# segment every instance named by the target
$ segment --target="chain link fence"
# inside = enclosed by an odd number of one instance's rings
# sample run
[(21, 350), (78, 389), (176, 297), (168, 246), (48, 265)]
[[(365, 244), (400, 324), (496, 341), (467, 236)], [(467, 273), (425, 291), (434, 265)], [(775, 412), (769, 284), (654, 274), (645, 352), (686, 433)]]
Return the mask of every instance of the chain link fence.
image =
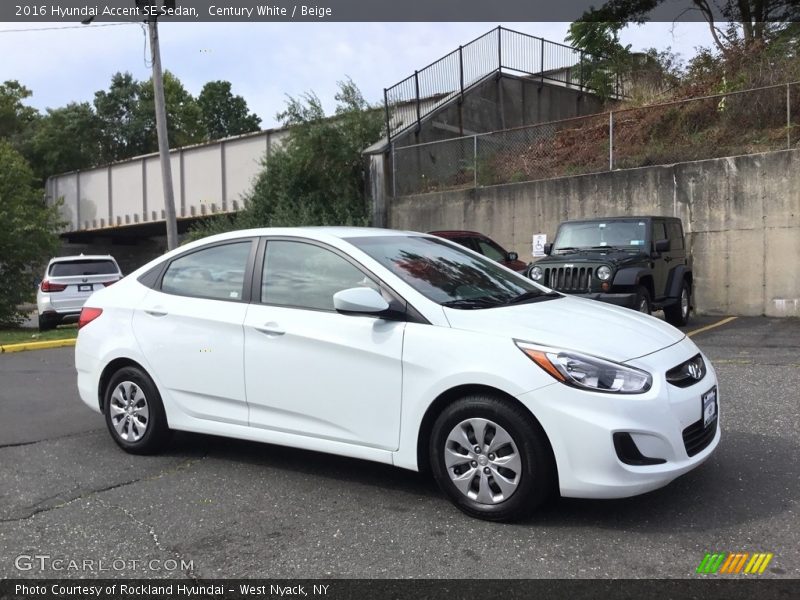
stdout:
[(771, 151), (800, 147), (800, 82), (637, 108), (625, 109), (559, 121), (393, 149), (393, 190), (395, 196), (495, 185), (640, 167)]

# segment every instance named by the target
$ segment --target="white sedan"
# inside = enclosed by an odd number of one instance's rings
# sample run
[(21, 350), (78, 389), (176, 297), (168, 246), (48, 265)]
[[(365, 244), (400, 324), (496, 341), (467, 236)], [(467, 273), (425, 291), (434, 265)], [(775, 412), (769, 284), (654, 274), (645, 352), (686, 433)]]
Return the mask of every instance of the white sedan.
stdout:
[(468, 515), (495, 520), (519, 519), (532, 511), (552, 493), (585, 498), (623, 498), (659, 488), (707, 460), (720, 441), (717, 380), (710, 362), (684, 333), (652, 317), (624, 309), (555, 293), (458, 244), (424, 234), (365, 228), (296, 228), (246, 230), (210, 237), (176, 249), (90, 297), (81, 315), (76, 357), (79, 393), (86, 404), (103, 415), (113, 440), (128, 453), (152, 453), (160, 448), (174, 429), (278, 444), (386, 463), (413, 470), (430, 470), (444, 493)]

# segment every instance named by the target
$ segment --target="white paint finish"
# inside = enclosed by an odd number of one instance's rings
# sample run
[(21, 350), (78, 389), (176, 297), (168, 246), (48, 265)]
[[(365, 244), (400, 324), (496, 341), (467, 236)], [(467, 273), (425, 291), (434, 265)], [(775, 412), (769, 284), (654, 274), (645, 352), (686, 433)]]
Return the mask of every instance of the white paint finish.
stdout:
[(133, 308), (132, 329), (139, 346), (148, 363), (148, 369), (162, 382), (161, 392), (169, 395), (175, 410), (197, 419), (247, 425), (247, 405), (245, 400), (244, 375), (242, 360), (243, 335), (242, 326), (247, 307), (244, 303), (183, 297), (152, 290)]
[(244, 361), (246, 386), (251, 426), (390, 450), (397, 450), (401, 401), (403, 331), (406, 323), (356, 316), (347, 316), (332, 312), (252, 304), (248, 310), (245, 325)]
[[(162, 212), (165, 208), (160, 159), (156, 156), (145, 158), (146, 182), (147, 214), (147, 221), (163, 221)], [(176, 206), (176, 216), (181, 217), (180, 204), (181, 192), (180, 161), (180, 153), (172, 152), (170, 161), (173, 185), (173, 195)], [(156, 214), (155, 220), (153, 216), (154, 210)]]
[[(80, 331), (75, 352), (79, 391), (84, 402), (96, 410), (100, 373), (113, 358), (126, 357), (138, 362), (151, 374), (163, 397), (171, 428), (274, 443), (385, 462), (416, 470), (419, 430), (427, 410), (440, 395), (461, 385), (482, 385), (519, 400), (539, 420), (554, 449), (563, 494), (581, 497), (623, 497), (658, 488), (703, 462), (713, 452), (721, 435), (696, 457), (687, 457), (681, 437), (682, 428), (700, 417), (700, 395), (717, 382), (712, 366), (703, 381), (684, 390), (666, 384), (665, 372), (698, 352), (696, 345), (678, 331), (639, 314), (587, 301), (560, 299), (513, 307), (466, 311), (447, 310), (448, 323), (441, 306), (420, 295), (407, 297), (423, 315), (441, 316), (436, 323), (399, 322), (323, 311), (171, 296), (144, 288), (135, 278), (166, 257), (159, 258), (113, 286), (93, 295), (87, 305), (104, 309), (103, 314)], [(560, 383), (525, 356), (512, 339), (521, 337), (610, 358), (640, 356), (628, 363), (653, 375), (653, 386), (644, 393), (628, 396), (580, 390)], [(342, 239), (362, 235), (398, 235), (397, 231), (338, 228), (303, 228), (233, 232), (193, 243), (166, 254), (169, 258), (209, 243), (259, 235), (293, 236), (332, 245), (347, 253), (403, 296), (409, 286)], [(642, 467), (624, 465), (617, 458), (610, 438), (615, 430), (660, 439), (667, 463)]]

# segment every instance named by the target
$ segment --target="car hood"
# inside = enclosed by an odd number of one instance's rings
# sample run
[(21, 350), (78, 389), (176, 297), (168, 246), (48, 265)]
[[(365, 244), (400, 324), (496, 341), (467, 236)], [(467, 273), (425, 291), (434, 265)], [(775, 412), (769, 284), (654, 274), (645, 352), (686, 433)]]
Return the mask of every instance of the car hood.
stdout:
[(543, 267), (555, 265), (561, 266), (565, 263), (601, 263), (621, 265), (649, 260), (647, 256), (640, 253), (636, 253), (618, 250), (584, 250), (586, 251), (573, 252), (562, 254), (554, 254), (540, 260), (535, 263)]
[(461, 329), (504, 336), (534, 343), (579, 351), (621, 362), (646, 355), (677, 343), (685, 337), (684, 333), (659, 319), (630, 310), (590, 300), (566, 296), (555, 299), (497, 308), (470, 310), (462, 310), (444, 307), (444, 311), (451, 327)]

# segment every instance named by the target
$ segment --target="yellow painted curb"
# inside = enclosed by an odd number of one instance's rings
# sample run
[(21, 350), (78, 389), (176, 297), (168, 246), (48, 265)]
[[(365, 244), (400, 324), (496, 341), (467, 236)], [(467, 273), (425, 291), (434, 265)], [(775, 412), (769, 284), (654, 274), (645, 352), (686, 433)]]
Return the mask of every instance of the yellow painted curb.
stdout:
[(688, 332), (687, 336), (691, 337), (692, 336), (726, 324), (738, 318), (734, 316), (725, 318), (717, 322), (701, 328)]
[(57, 348), (61, 347), (74, 346), (77, 338), (73, 338), (71, 339), (51, 340), (35, 342), (28, 342), (4, 345), (0, 345), (0, 353), (7, 353), (43, 349)]

